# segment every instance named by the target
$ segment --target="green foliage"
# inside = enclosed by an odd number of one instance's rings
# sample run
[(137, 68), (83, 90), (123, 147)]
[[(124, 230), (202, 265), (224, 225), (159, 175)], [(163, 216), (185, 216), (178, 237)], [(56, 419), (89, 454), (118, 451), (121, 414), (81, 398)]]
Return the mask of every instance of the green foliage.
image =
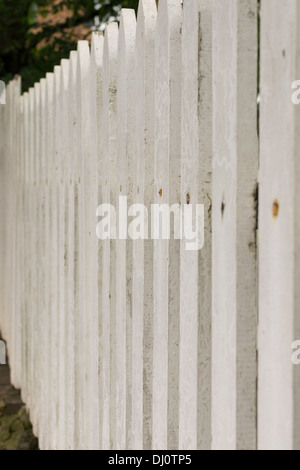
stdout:
[[(119, 8), (137, 8), (139, 0), (108, 0), (100, 1), (101, 5), (100, 11), (95, 10), (94, 0), (34, 0), (0, 0), (0, 38), (1, 43), (0, 54), (0, 79), (7, 83), (17, 74), (22, 75), (23, 91), (25, 91), (48, 72), (53, 70), (54, 65), (59, 64), (62, 58), (68, 58), (70, 51), (76, 48), (77, 39), (85, 39), (84, 34), (79, 38), (75, 28), (80, 25), (93, 26), (94, 16), (99, 16), (102, 23), (118, 16)], [(73, 13), (68, 17), (56, 23), (50, 21), (49, 14), (59, 14), (65, 7)]]

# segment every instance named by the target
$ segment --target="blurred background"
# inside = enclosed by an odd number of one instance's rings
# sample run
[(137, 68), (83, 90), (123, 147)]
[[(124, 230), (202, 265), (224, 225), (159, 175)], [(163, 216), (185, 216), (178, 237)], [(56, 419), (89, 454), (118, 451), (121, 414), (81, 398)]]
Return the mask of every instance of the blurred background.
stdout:
[(62, 58), (68, 58), (70, 51), (76, 49), (77, 40), (90, 39), (91, 32), (97, 30), (103, 30), (106, 22), (118, 20), (121, 8), (132, 8), (137, 10), (139, 0), (35, 0), (0, 0), (0, 79), (7, 83), (17, 74), (21, 75), (23, 92), (28, 90), (35, 82), (40, 80), (48, 72), (52, 71), (54, 66), (59, 64)]

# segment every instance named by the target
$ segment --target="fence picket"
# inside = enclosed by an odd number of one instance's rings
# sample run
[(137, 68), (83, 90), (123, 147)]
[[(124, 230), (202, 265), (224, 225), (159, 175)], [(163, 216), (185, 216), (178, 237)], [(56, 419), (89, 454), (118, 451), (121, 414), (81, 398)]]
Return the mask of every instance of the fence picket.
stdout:
[[(116, 280), (116, 424), (116, 449), (122, 449), (131, 448), (131, 431), (129, 427), (131, 422), (131, 390), (132, 364), (131, 360), (132, 342), (132, 325), (131, 321), (132, 309), (131, 295), (132, 289), (132, 242), (127, 239), (127, 231), (116, 242), (116, 264), (118, 268), (118, 274)], [(118, 127), (118, 145), (117, 164), (116, 205), (117, 213), (125, 217), (125, 224), (127, 228), (127, 210), (122, 209), (119, 198), (127, 197), (127, 209), (132, 203), (132, 164), (134, 140), (134, 112), (135, 50), (136, 19), (134, 10), (122, 9), (121, 14), (118, 49), (117, 109)], [(119, 222), (117, 231), (121, 234), (120, 229)]]
[[(154, 240), (154, 297), (153, 322), (153, 449), (159, 449), (178, 448), (178, 409), (179, 337), (180, 272), (177, 268), (180, 264), (180, 241), (174, 239), (175, 230), (172, 226), (170, 230), (170, 240)], [(156, 118), (155, 133), (155, 164), (154, 203), (160, 205), (179, 206), (180, 194), (181, 95), (181, 43), (182, 21), (182, 6), (180, 0), (169, 0), (159, 5), (156, 33), (156, 45), (155, 114)], [(178, 222), (175, 214), (174, 223)]]
[[(46, 284), (48, 287), (46, 298), (47, 321), (46, 319), (45, 329), (48, 333), (46, 341), (45, 348), (48, 366), (46, 380), (46, 398), (49, 404), (46, 410), (45, 419), (48, 424), (48, 432), (45, 436), (45, 448), (50, 448), (52, 431), (51, 424), (51, 417), (52, 385), (52, 363), (53, 359), (52, 348), (52, 327), (52, 266), (53, 259), (52, 242), (52, 185), (53, 175), (52, 177), (53, 161), (54, 131), (54, 112), (53, 108), (54, 94), (54, 74), (49, 72), (46, 76), (46, 107), (47, 111), (46, 116), (47, 129), (46, 138), (46, 173), (47, 177), (46, 192), (46, 221), (45, 244), (47, 248), (45, 264), (46, 264)], [(25, 117), (25, 125), (26, 123), (26, 115)]]
[(89, 325), (87, 320), (88, 310), (88, 305), (86, 297), (86, 291), (88, 271), (86, 271), (88, 264), (88, 259), (86, 250), (87, 246), (87, 221), (86, 204), (89, 198), (89, 192), (88, 185), (85, 186), (85, 151), (90, 158), (89, 144), (84, 121), (86, 117), (86, 94), (89, 87), (89, 81), (88, 77), (90, 62), (90, 55), (88, 41), (79, 41), (78, 46), (77, 70), (78, 90), (78, 180), (78, 223), (81, 228), (78, 233), (78, 271), (79, 275), (78, 282), (78, 304), (76, 314), (76, 325), (77, 329), (76, 338), (76, 351), (77, 391), (76, 401), (77, 419), (76, 448), (83, 450), (86, 445), (86, 414), (88, 411), (88, 398), (87, 394), (89, 378), (87, 372), (87, 359), (86, 336), (89, 335)]
[(77, 227), (75, 213), (75, 171), (77, 155), (77, 133), (76, 129), (77, 121), (77, 89), (76, 85), (77, 69), (77, 51), (72, 51), (70, 55), (69, 64), (69, 79), (68, 83), (69, 93), (69, 112), (70, 114), (68, 122), (69, 144), (69, 155), (66, 155), (66, 168), (65, 182), (66, 186), (65, 191), (67, 216), (66, 219), (66, 240), (68, 253), (67, 264), (67, 275), (66, 284), (67, 295), (66, 300), (68, 307), (66, 314), (67, 334), (66, 340), (68, 353), (66, 371), (66, 388), (65, 392), (66, 412), (66, 448), (71, 451), (75, 445), (75, 299), (76, 265), (75, 252)]
[(204, 204), (204, 245), (199, 254), (199, 301), (198, 324), (199, 343), (198, 350), (198, 437), (197, 448), (201, 450), (211, 450), (211, 423), (212, 405), (211, 401), (212, 335), (211, 327), (212, 307), (212, 107), (212, 23), (213, 9), (211, 0), (205, 0), (200, 3), (200, 21), (201, 43), (199, 59), (199, 75), (200, 79), (199, 98), (199, 202)]
[(256, 287), (256, 191), (258, 162), (257, 137), (257, 2), (249, 0), (234, 1), (230, 0), (220, 1), (214, 0), (213, 44), (213, 249), (212, 362), (212, 436), (214, 449), (255, 449), (256, 437), (255, 421), (256, 385), (256, 320), (257, 316)]
[[(25, 403), (28, 403), (28, 355), (29, 344), (28, 331), (29, 327), (27, 319), (27, 309), (28, 279), (28, 231), (29, 225), (24, 223), (24, 297), (22, 319), (22, 326), (23, 330), (22, 339), (23, 344), (22, 379), (23, 384), (22, 391), (22, 398)], [(28, 171), (29, 153), (28, 149), (29, 145), (29, 94), (27, 91), (24, 95), (24, 183), (23, 190), (24, 212), (23, 221), (28, 220)]]
[(39, 276), (40, 284), (39, 288), (40, 292), (39, 321), (40, 355), (39, 367), (40, 381), (40, 399), (39, 412), (40, 420), (39, 427), (40, 445), (42, 449), (45, 441), (46, 416), (47, 402), (47, 394), (48, 392), (46, 383), (47, 367), (48, 362), (47, 357), (47, 331), (46, 329), (48, 312), (47, 307), (47, 291), (48, 285), (46, 281), (46, 273), (47, 269), (46, 260), (46, 252), (47, 248), (46, 241), (46, 232), (48, 228), (46, 223), (47, 217), (46, 213), (47, 207), (47, 169), (46, 148), (47, 110), (46, 106), (47, 98), (47, 84), (46, 79), (41, 79), (40, 84), (40, 139), (40, 159), (39, 198), (40, 214), (39, 225), (40, 251), (39, 255), (40, 259), (40, 271)]
[[(116, 325), (115, 282), (116, 270), (114, 241), (107, 239), (102, 242), (102, 283), (101, 316), (101, 333), (100, 337), (102, 354), (100, 366), (100, 388), (101, 406), (100, 417), (102, 429), (101, 434), (101, 449), (116, 448), (116, 385), (115, 364)], [(102, 111), (102, 129), (101, 133), (102, 141), (102, 190), (102, 203), (116, 206), (116, 170), (117, 140), (117, 59), (118, 37), (118, 23), (107, 24), (105, 34), (103, 56), (103, 85), (102, 94), (103, 98)]]
[[(152, 339), (153, 327), (152, 323), (153, 309), (153, 250), (152, 241), (139, 239), (134, 241), (133, 248), (132, 328), (132, 335), (134, 339), (132, 354), (132, 369), (133, 373), (132, 390), (132, 442), (133, 448), (148, 449), (152, 447), (152, 359), (153, 350)], [(157, 13), (155, 0), (140, 0), (139, 5), (136, 35), (136, 70), (135, 83), (136, 89), (135, 108), (135, 134), (136, 138), (133, 165), (133, 197), (136, 204), (144, 204), (151, 215), (150, 205), (153, 201), (154, 151), (154, 109), (155, 87), (155, 32)]]
[(299, 405), (300, 375), (299, 366), (294, 365), (291, 359), (293, 353), (292, 344), (300, 338), (299, 309), (299, 242), (300, 238), (299, 215), (300, 200), (299, 183), (300, 172), (299, 163), (299, 108), (292, 100), (293, 94), (296, 90), (292, 88), (292, 83), (300, 78), (299, 31), (300, 11), (299, 2), (291, 0), (285, 3), (284, 8), (280, 1), (271, 2), (267, 0), (261, 5), (261, 100), (260, 129), (261, 139), (260, 156), (259, 227), (259, 345), (258, 398), (258, 448), (265, 450), (300, 450)]
[[(185, 449), (192, 449), (197, 447), (197, 398), (198, 348), (198, 251), (188, 251), (186, 245), (188, 241), (184, 233), (181, 245), (180, 264), (180, 359), (179, 382), (179, 447)], [(199, 126), (198, 105), (199, 83), (199, 46), (200, 42), (199, 11), (198, 1), (193, 1), (184, 4), (183, 13), (182, 40), (182, 116), (181, 167), (181, 201), (182, 207), (193, 206), (199, 203), (198, 198), (199, 176)]]
[[(94, 195), (95, 199), (95, 208), (101, 200), (102, 196), (101, 192), (102, 188), (102, 134), (102, 94), (103, 86), (102, 81), (103, 53), (104, 39), (102, 33), (97, 32), (92, 34), (91, 56), (92, 86), (91, 84), (93, 107), (94, 105), (95, 118), (92, 126), (92, 133), (94, 133), (96, 141), (94, 150), (95, 154), (96, 164), (95, 174), (97, 187)], [(102, 274), (101, 270), (102, 250), (99, 241), (97, 247), (98, 256), (94, 256), (97, 264), (97, 271), (96, 275), (97, 283), (97, 304), (94, 310), (96, 323), (95, 330), (97, 337), (94, 336), (95, 344), (93, 345), (95, 357), (97, 361), (97, 370), (95, 378), (96, 382), (94, 391), (98, 400), (98, 406), (96, 416), (98, 423), (101, 423), (101, 343), (100, 339), (101, 333), (101, 292), (102, 285), (101, 280)], [(102, 437), (101, 433), (102, 427), (98, 424), (99, 431), (97, 447), (101, 448)], [(94, 227), (91, 232), (95, 234)]]
[(31, 385), (33, 398), (32, 415), (33, 429), (37, 435), (39, 431), (39, 420), (40, 416), (37, 410), (40, 409), (39, 396), (40, 398), (40, 372), (39, 368), (40, 362), (40, 339), (41, 335), (40, 326), (41, 319), (40, 300), (41, 291), (40, 284), (40, 275), (41, 261), (40, 246), (41, 236), (39, 223), (40, 217), (39, 171), (40, 169), (40, 140), (41, 134), (40, 130), (41, 118), (41, 113), (40, 102), (41, 98), (40, 83), (36, 83), (34, 87), (34, 157), (33, 180), (33, 222), (35, 229), (33, 239), (32, 264), (34, 268), (33, 289), (34, 296), (33, 299), (33, 308), (32, 312), (33, 320), (33, 342), (32, 346), (33, 352), (33, 380)]
[(57, 448), (63, 451), (66, 447), (65, 443), (66, 429), (66, 398), (65, 394), (66, 384), (66, 370), (67, 352), (66, 348), (67, 336), (66, 312), (68, 311), (68, 306), (66, 294), (67, 292), (65, 287), (68, 256), (66, 244), (66, 215), (65, 192), (65, 178), (67, 165), (66, 162), (69, 152), (68, 123), (69, 116), (68, 103), (69, 99), (68, 94), (69, 66), (69, 61), (64, 58), (61, 62), (60, 85), (60, 107), (59, 111), (60, 115), (60, 131), (64, 137), (61, 141), (58, 157), (58, 173), (57, 177), (58, 197), (58, 235), (58, 253), (58, 280), (60, 288), (59, 293), (58, 322), (58, 361), (57, 365), (58, 373), (58, 427), (57, 431), (58, 437), (58, 443)]
[[(35, 247), (34, 243), (35, 237), (35, 232), (28, 238), (28, 249), (29, 253), (28, 260), (28, 267), (29, 297), (27, 307), (28, 337), (27, 336), (28, 346), (28, 361), (27, 365), (28, 369), (27, 379), (28, 387), (28, 402), (30, 409), (34, 408), (33, 386), (34, 380), (34, 373), (33, 369), (34, 363), (34, 343), (35, 341), (34, 334), (36, 311), (34, 287), (35, 287), (35, 274), (34, 253)], [(28, 218), (30, 226), (35, 228), (35, 208), (34, 185), (35, 146), (34, 136), (35, 138), (34, 128), (35, 124), (34, 113), (34, 88), (29, 89), (29, 132), (28, 136), (29, 142), (28, 167), (28, 196), (29, 194)], [(33, 427), (35, 426), (34, 417), (33, 415)]]

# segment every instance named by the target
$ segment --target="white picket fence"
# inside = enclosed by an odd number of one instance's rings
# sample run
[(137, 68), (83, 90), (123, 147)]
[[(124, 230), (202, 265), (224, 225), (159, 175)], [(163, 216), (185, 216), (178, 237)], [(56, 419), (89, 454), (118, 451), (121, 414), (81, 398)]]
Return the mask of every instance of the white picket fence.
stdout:
[[(121, 23), (108, 24), (104, 36), (94, 32), (91, 47), (85, 41), (32, 89), (20, 96), (20, 78), (14, 79), (6, 89), (6, 105), (0, 106), (1, 254), (0, 327), (8, 347), (13, 384), (20, 388), (42, 449), (300, 449), (300, 367), (292, 365), (292, 342), (300, 338), (300, 108), (292, 104), (292, 82), (300, 78), (300, 3), (296, 0), (266, 0), (262, 2), (260, 44), (260, 157), (257, 133), (258, 23), (257, 0), (160, 0), (158, 13), (155, 0), (140, 0), (137, 21), (133, 10), (122, 10)], [(98, 240), (96, 209), (102, 202), (118, 206), (119, 196), (128, 196), (128, 204), (205, 204), (205, 244), (201, 251), (186, 251), (185, 240)]]

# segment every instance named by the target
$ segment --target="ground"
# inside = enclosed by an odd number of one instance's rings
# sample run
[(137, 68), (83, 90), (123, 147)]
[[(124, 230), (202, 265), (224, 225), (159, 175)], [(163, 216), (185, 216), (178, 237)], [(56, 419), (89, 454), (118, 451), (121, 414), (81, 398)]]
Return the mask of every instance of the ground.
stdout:
[(8, 366), (0, 365), (0, 450), (38, 450), (38, 439), (33, 435), (32, 428), (26, 409), (20, 397), (20, 392), (13, 387), (10, 382), (10, 372)]

